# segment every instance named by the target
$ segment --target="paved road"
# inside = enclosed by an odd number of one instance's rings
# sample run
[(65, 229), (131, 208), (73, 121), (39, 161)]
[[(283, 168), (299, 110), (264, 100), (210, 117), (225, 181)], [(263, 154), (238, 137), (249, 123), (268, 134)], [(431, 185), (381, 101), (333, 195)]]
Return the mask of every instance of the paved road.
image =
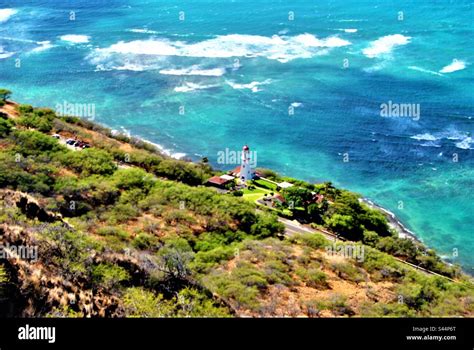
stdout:
[(293, 221), (279, 217), (278, 220), (285, 225), (285, 235), (289, 237), (293, 236), (294, 234), (311, 233), (318, 233), (323, 235), (330, 240), (335, 241), (336, 237), (332, 235), (319, 230), (317, 230), (301, 224), (296, 221)]
[[(285, 234), (288, 238), (296, 234), (307, 233), (317, 233), (321, 234), (328, 239), (332, 241), (336, 241), (336, 236), (330, 233), (315, 229), (301, 224), (296, 221), (293, 221), (279, 217), (278, 220), (285, 225)], [(418, 270), (427, 274), (435, 275), (449, 280), (453, 282), (458, 282), (448, 277), (441, 275), (437, 273), (418, 266), (405, 261), (392, 255), (393, 258), (402, 263), (410, 266)], [(343, 240), (340, 237), (339, 240)]]

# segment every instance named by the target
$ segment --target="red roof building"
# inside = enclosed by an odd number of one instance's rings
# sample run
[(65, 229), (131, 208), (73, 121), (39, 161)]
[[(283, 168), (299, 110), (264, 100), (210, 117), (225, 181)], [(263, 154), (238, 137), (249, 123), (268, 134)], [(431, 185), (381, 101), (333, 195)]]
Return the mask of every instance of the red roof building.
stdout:
[(221, 176), (214, 176), (208, 179), (206, 183), (210, 185), (215, 186), (220, 188), (224, 188), (226, 184), (227, 184), (233, 181), (234, 179), (235, 178), (225, 175)]

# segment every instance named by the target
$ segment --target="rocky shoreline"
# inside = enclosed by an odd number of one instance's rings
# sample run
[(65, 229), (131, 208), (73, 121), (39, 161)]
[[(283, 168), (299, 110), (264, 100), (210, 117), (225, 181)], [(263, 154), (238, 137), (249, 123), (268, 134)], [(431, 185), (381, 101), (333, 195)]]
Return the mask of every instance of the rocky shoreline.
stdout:
[(398, 220), (395, 214), (381, 206), (368, 199), (364, 197), (365, 198), (361, 198), (361, 202), (362, 202), (369, 206), (370, 208), (375, 209), (382, 211), (385, 215), (389, 223), (389, 226), (397, 231), (400, 238), (406, 238), (414, 240), (421, 243), (423, 242), (417, 237), (415, 233), (411, 231), (405, 226), (404, 226), (402, 222)]

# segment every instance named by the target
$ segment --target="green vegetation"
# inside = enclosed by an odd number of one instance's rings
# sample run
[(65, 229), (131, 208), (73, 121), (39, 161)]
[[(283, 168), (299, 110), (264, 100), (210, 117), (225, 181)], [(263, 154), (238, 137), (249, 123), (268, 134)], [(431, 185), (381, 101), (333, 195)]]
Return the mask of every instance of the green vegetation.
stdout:
[(84, 176), (87, 176), (95, 174), (100, 175), (111, 175), (117, 168), (113, 161), (113, 157), (106, 151), (94, 149), (85, 149), (80, 152), (69, 152), (65, 153), (59, 157), (60, 161), (67, 167), (76, 172)]
[[(255, 199), (274, 193), (279, 189), (268, 181), (258, 180), (250, 187), (233, 194), (223, 194), (201, 185), (215, 172), (206, 161), (194, 163), (166, 158), (151, 145), (135, 139), (113, 134), (107, 128), (73, 117), (58, 117), (50, 110), (21, 105), (16, 108), (20, 116), (8, 116), (0, 110), (0, 233), (4, 242), (39, 246), (39, 262), (20, 264), (7, 258), (0, 268), (0, 289), (7, 281), (23, 294), (24, 301), (15, 308), (15, 316), (106, 317), (194, 317), (265, 316), (436, 316), (445, 315), (472, 316), (474, 312), (474, 294), (471, 280), (456, 269), (443, 263), (433, 252), (416, 242), (398, 238), (389, 228), (384, 215), (360, 202), (356, 194), (334, 188), (330, 183), (312, 184), (289, 178), (282, 178), (271, 170), (260, 170), (270, 180), (291, 182), (295, 186), (281, 191), (287, 202), (281, 207), (256, 209)], [(303, 222), (317, 224), (336, 233), (341, 238), (357, 241), (365, 247), (364, 259), (358, 260), (329, 255), (326, 248), (331, 243), (320, 234), (295, 234), (287, 238), (276, 214), (285, 210)], [(91, 149), (74, 149), (63, 146), (62, 141), (52, 137), (55, 132), (63, 138), (76, 138), (89, 142)], [(396, 260), (394, 256), (454, 278), (456, 282), (422, 273)]]
[(2, 88), (1, 90), (0, 88), (0, 98), (2, 102), (4, 102), (8, 99), (10, 98), (12, 92), (10, 90)]

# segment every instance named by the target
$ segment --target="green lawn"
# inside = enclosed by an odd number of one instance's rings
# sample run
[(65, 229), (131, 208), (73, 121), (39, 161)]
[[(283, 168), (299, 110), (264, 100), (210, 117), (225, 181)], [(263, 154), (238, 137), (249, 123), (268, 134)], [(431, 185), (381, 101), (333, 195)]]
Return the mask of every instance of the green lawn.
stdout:
[(259, 199), (263, 197), (267, 192), (268, 194), (272, 191), (262, 188), (256, 188), (252, 190), (247, 189), (249, 188), (244, 188), (246, 189), (243, 189), (243, 198), (248, 201), (254, 202)]
[(259, 188), (264, 188), (269, 189), (273, 191), (276, 191), (277, 185), (268, 181), (261, 179), (257, 179), (259, 180), (254, 180), (256, 186), (262, 186)]

